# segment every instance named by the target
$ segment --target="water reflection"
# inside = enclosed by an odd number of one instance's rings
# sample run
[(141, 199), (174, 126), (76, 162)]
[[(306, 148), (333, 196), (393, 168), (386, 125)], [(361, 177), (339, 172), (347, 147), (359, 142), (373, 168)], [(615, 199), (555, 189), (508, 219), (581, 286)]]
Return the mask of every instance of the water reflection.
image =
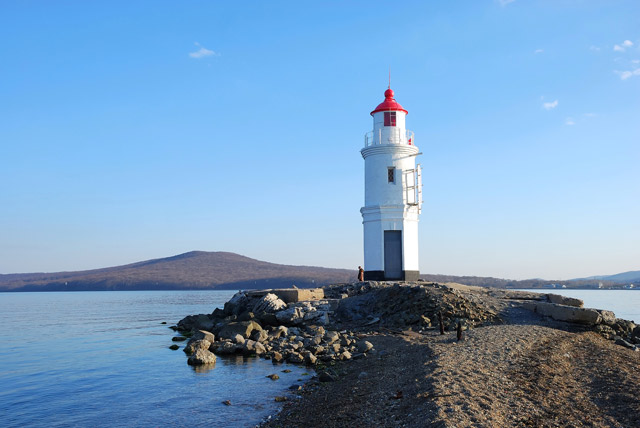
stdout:
[(211, 363), (213, 364), (207, 364), (201, 365), (191, 366), (194, 372), (200, 374), (202, 374), (207, 373), (211, 371), (216, 367), (216, 363)]

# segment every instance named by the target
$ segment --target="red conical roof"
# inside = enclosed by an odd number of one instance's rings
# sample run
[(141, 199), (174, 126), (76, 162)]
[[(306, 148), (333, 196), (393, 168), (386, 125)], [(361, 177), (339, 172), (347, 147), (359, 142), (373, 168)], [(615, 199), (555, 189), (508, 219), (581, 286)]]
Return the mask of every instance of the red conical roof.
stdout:
[(406, 114), (408, 114), (407, 110), (404, 109), (394, 98), (394, 91), (389, 88), (385, 91), (384, 96), (385, 94), (385, 100), (380, 104), (369, 114), (373, 115), (375, 113), (382, 111), (402, 111)]

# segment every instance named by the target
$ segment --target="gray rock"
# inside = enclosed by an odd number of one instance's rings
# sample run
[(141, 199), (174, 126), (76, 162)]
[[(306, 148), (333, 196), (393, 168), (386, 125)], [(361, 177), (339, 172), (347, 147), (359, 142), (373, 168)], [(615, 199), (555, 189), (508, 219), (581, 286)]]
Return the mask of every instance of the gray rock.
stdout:
[(249, 340), (244, 341), (242, 345), (241, 344), (242, 349), (242, 353), (246, 355), (255, 353), (255, 344), (259, 342), (254, 341), (249, 339)]
[(291, 307), (280, 311), (275, 314), (276, 317), (279, 322), (286, 325), (294, 325), (301, 324), (304, 319), (304, 314), (300, 307)]
[(288, 328), (284, 326), (278, 326), (278, 327), (270, 332), (270, 336), (274, 339), (277, 339), (283, 336), (287, 336), (288, 334)]
[(321, 325), (325, 325), (329, 324), (329, 319), (327, 311), (315, 310), (313, 311), (309, 311), (304, 313), (303, 318), (304, 323), (313, 323)]
[(550, 303), (558, 304), (563, 305), (575, 307), (579, 307), (580, 308), (584, 306), (584, 302), (580, 299), (574, 298), (553, 294), (547, 294), (547, 297)]
[(325, 342), (330, 345), (337, 341), (340, 337), (338, 333), (335, 331), (326, 331), (324, 337)]
[(253, 308), (253, 312), (258, 314), (263, 313), (273, 313), (285, 309), (287, 305), (284, 301), (279, 298), (274, 294), (268, 293), (259, 300), (256, 303)]
[(615, 344), (620, 345), (624, 347), (635, 351), (638, 350), (637, 346), (628, 342), (627, 341), (623, 339), (618, 337), (615, 341)]
[(245, 338), (249, 338), (254, 330), (262, 330), (261, 326), (257, 322), (253, 321), (242, 321), (240, 322), (232, 322), (223, 327), (219, 332), (218, 336), (223, 339), (232, 339), (238, 334)]
[(195, 340), (192, 338), (187, 344), (183, 350), (187, 355), (191, 355), (195, 353), (199, 349), (203, 349), (208, 351), (211, 344), (209, 340), (199, 339)]
[(212, 333), (208, 331), (204, 330), (198, 330), (192, 335), (191, 340), (206, 340), (212, 343), (215, 341), (215, 335)]
[(227, 315), (237, 315), (244, 311), (246, 305), (249, 300), (247, 296), (244, 292), (238, 292), (227, 302), (225, 303), (224, 308), (224, 313)]
[(345, 350), (339, 355), (339, 359), (343, 361), (346, 360), (350, 360), (352, 356), (350, 352)]
[(261, 355), (266, 353), (267, 351), (265, 347), (262, 343), (258, 342), (255, 342), (254, 347), (254, 351), (256, 355)]
[(311, 346), (308, 348), (313, 354), (317, 355), (322, 354), (325, 352), (326, 352), (326, 348), (324, 346), (318, 345), (316, 346)]
[(250, 321), (256, 318), (253, 312), (248, 311), (244, 311), (238, 316), (237, 321)]
[(311, 334), (314, 336), (318, 336), (322, 337), (325, 333), (325, 331), (324, 327), (320, 326), (312, 326), (314, 325), (310, 326), (309, 325), (308, 330), (313, 333)]
[(229, 342), (223, 342), (222, 345), (217, 347), (215, 351), (217, 354), (222, 355), (231, 355), (236, 353), (238, 349), (236, 344)]
[(216, 356), (208, 350), (204, 349), (197, 349), (193, 355), (188, 358), (188, 364), (196, 366), (198, 365), (213, 364), (216, 362)]
[(373, 350), (373, 346), (370, 342), (366, 341), (359, 341), (356, 346), (358, 351), (358, 352), (363, 353), (370, 351), (372, 348)]
[(296, 352), (290, 352), (287, 357), (287, 362), (294, 364), (298, 364), (304, 362), (304, 359), (300, 353)]
[(317, 360), (317, 357), (310, 352), (305, 352), (304, 357), (304, 362), (307, 364), (312, 365), (316, 364)]
[(601, 318), (600, 322), (601, 324), (612, 325), (616, 322), (616, 318), (614, 313), (610, 311), (604, 310), (598, 310), (599, 313)]
[(253, 340), (259, 342), (263, 342), (267, 341), (268, 337), (268, 335), (266, 331), (262, 330), (258, 331), (257, 330), (252, 333), (251, 338)]

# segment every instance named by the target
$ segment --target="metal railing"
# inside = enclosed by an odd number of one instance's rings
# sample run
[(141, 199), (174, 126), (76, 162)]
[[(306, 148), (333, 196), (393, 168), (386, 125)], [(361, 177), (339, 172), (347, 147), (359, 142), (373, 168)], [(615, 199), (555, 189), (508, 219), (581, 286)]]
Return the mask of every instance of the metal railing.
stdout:
[(415, 145), (414, 132), (407, 130), (403, 131), (401, 128), (393, 127), (386, 127), (373, 131), (367, 132), (364, 137), (365, 148), (375, 145), (386, 145), (390, 144), (411, 145)]

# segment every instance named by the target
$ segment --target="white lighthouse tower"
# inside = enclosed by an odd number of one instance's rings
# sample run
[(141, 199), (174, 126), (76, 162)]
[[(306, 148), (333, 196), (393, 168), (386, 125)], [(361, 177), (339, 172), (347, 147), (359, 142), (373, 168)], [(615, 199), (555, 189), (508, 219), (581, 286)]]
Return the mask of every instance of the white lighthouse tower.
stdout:
[(385, 100), (370, 113), (373, 117), (373, 130), (365, 135), (365, 144), (361, 152), (365, 162), (365, 205), (361, 210), (364, 228), (364, 279), (369, 280), (417, 280), (419, 276), (418, 241), (418, 224), (422, 201), (421, 169), (415, 160), (420, 150), (415, 146), (414, 133), (405, 129), (405, 119), (408, 112), (394, 99), (394, 92), (389, 88), (384, 92)]

